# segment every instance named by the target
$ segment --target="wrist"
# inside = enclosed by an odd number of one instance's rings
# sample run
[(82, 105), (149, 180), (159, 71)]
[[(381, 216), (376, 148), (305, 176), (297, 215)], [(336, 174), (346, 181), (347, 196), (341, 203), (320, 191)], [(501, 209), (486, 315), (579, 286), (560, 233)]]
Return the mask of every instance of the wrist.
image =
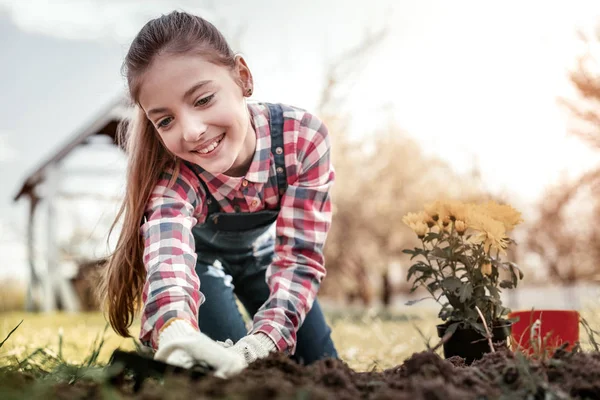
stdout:
[(181, 319), (172, 319), (165, 324), (160, 331), (159, 334), (158, 346), (162, 344), (170, 342), (175, 339), (180, 338), (184, 336), (189, 336), (199, 333), (187, 320)]
[(255, 332), (254, 335), (261, 346), (269, 352), (274, 352), (278, 351), (278, 349), (274, 341), (266, 334), (262, 332)]

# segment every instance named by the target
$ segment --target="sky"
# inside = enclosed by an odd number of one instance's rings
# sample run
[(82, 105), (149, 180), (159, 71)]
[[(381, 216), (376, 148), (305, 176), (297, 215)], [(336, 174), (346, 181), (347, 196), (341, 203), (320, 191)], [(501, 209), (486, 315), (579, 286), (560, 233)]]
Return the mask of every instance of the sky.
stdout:
[[(25, 270), (24, 234), (27, 203), (12, 200), (27, 176), (126, 88), (119, 68), (132, 38), (147, 20), (177, 8), (200, 14), (215, 23), (245, 56), (253, 72), (255, 83), (254, 99), (288, 103), (313, 111), (317, 106), (327, 64), (358, 43), (367, 34), (388, 26), (387, 37), (363, 63), (363, 73), (357, 78), (344, 110), (350, 113), (352, 131), (366, 146), (373, 129), (391, 118), (430, 153), (445, 160), (460, 173), (478, 166), (489, 190), (508, 194), (524, 207), (535, 203), (548, 187), (564, 177), (574, 177), (598, 164), (598, 155), (569, 134), (572, 118), (558, 103), (558, 98), (575, 96), (567, 75), (584, 48), (577, 38), (577, 29), (590, 30), (600, 21), (600, 2), (589, 0), (545, 1), (541, 0), (490, 2), (474, 0), (389, 0), (309, 0), (300, 2), (223, 0), (217, 1), (45, 0), (0, 0), (0, 121), (0, 250), (4, 256), (0, 274), (19, 275)], [(100, 146), (92, 153), (79, 152), (65, 163), (71, 171), (88, 162), (104, 169), (123, 161), (107, 147)], [(84, 207), (76, 214), (92, 222), (100, 217)], [(110, 184), (117, 194), (123, 187), (118, 175)], [(76, 210), (69, 205), (63, 212), (64, 224)], [(108, 204), (101, 214), (115, 209)]]

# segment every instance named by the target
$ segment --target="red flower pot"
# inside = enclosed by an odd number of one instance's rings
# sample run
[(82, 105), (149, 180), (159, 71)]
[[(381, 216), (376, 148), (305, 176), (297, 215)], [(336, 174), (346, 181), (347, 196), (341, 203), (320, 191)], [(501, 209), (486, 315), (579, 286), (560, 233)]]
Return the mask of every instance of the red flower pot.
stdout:
[(579, 312), (574, 310), (534, 310), (532, 311), (519, 311), (511, 312), (508, 316), (509, 319), (519, 319), (512, 324), (511, 343), (512, 351), (521, 351), (527, 354), (532, 354), (537, 351), (546, 350), (551, 356), (555, 349), (568, 342), (567, 350), (571, 350), (575, 344), (579, 341)]

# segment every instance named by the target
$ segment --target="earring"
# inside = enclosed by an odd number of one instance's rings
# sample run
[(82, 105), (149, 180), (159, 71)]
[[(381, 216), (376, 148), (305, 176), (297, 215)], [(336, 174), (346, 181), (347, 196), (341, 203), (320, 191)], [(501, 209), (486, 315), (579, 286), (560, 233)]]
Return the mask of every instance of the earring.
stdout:
[(246, 92), (247, 96), (251, 96), (253, 91), (252, 88), (248, 88)]

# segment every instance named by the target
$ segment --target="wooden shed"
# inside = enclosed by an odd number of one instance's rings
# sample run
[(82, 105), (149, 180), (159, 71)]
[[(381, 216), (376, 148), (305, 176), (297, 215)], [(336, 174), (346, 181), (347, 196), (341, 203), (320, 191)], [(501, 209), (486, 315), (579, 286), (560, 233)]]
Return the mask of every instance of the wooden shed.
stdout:
[[(27, 226), (27, 253), (30, 276), (26, 300), (26, 309), (32, 311), (52, 311), (58, 309), (75, 312), (82, 309), (81, 300), (81, 293), (77, 293), (73, 281), (63, 276), (59, 267), (59, 254), (56, 241), (56, 225), (54, 204), (61, 177), (57, 172), (63, 160), (78, 147), (88, 145), (93, 137), (100, 135), (105, 135), (109, 137), (112, 144), (117, 145), (118, 126), (128, 115), (130, 108), (125, 97), (120, 96), (95, 115), (92, 119), (53, 152), (26, 177), (18, 192), (14, 197), (15, 202), (26, 198), (29, 202)], [(47, 212), (47, 218), (44, 237), (47, 250), (45, 255), (47, 259), (46, 269), (36, 268), (35, 243), (34, 227), (36, 226), (36, 217), (42, 212)]]

